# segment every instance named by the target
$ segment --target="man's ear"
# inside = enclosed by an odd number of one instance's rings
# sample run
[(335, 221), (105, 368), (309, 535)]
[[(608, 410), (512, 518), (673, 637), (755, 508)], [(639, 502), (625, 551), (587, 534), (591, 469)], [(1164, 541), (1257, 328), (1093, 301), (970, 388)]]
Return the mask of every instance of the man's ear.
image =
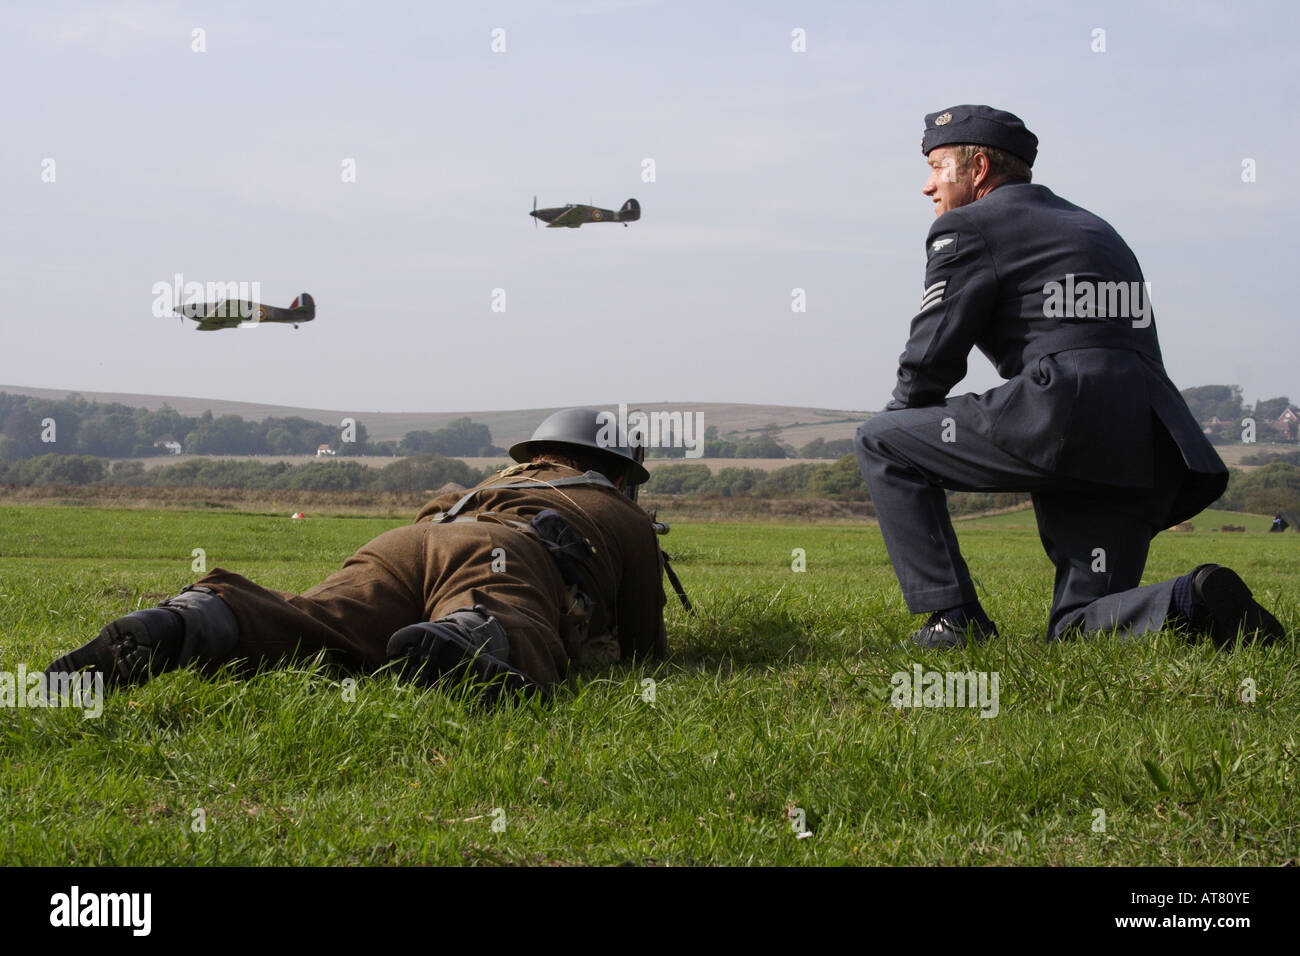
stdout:
[(972, 159), (971, 170), (971, 187), (974, 191), (976, 199), (981, 198), (1006, 181), (1004, 176), (995, 176), (992, 171), (991, 164), (987, 154), (980, 152)]

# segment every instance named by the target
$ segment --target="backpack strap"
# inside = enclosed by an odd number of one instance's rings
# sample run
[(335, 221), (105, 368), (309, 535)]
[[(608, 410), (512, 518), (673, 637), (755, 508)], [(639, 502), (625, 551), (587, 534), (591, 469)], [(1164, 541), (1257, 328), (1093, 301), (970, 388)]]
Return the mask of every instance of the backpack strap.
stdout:
[(602, 474), (594, 471), (588, 471), (581, 475), (563, 477), (548, 481), (513, 482), (504, 484), (481, 486), (470, 490), (447, 511), (432, 516), (431, 521), (435, 523), (444, 523), (455, 519), (478, 493), (485, 490), (536, 488), (542, 487), (551, 488), (580, 485), (591, 485), (602, 486), (618, 492), (618, 488)]

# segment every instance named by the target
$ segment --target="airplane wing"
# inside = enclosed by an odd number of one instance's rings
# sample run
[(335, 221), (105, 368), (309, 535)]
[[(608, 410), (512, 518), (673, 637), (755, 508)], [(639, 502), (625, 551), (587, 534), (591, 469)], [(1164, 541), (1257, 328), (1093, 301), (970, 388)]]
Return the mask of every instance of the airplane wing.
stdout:
[(199, 331), (210, 331), (238, 327), (238, 320), (210, 320), (204, 319), (195, 329)]
[(585, 205), (574, 205), (566, 210), (549, 223), (547, 228), (568, 227), (577, 227), (588, 220), (588, 212), (593, 208)]

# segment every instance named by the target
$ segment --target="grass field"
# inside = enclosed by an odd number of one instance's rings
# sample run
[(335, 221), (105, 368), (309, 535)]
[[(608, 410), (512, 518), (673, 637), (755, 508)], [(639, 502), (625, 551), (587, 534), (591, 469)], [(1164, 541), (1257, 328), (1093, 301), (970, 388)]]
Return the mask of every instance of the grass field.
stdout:
[[(71, 709), (0, 708), (0, 864), (613, 864), (1295, 864), (1300, 847), (1300, 676), (1294, 636), (1272, 647), (1221, 651), (1165, 633), (1142, 643), (1106, 638), (1057, 646), (1042, 643), (1052, 575), (1026, 511), (959, 523), (967, 558), (1004, 637), (980, 648), (926, 655), (899, 645), (918, 622), (906, 613), (877, 529), (860, 525), (676, 524), (665, 543), (700, 613), (694, 620), (669, 604), (670, 660), (656, 667), (628, 666), (605, 679), (572, 680), (550, 702), (489, 711), (452, 695), (415, 689), (382, 674), (355, 681), (308, 665), (243, 681), (178, 673), (110, 697), (98, 719)], [(324, 518), (302, 521), (256, 514), (0, 506), (0, 671), (40, 667), (127, 610), (152, 605), (194, 579), (192, 550), (271, 587), (299, 591), (315, 583), (370, 537), (400, 522), (379, 518)], [(1300, 622), (1295, 571), (1300, 536), (1262, 534), (1267, 520), (1206, 513), (1191, 533), (1161, 535), (1153, 547), (1146, 580), (1159, 580), (1211, 559), (1234, 566), (1292, 632)], [(920, 663), (925, 670), (997, 672), (1000, 690), (996, 717), (966, 708), (894, 708), (890, 678)], [(1249, 524), (1246, 534), (1209, 533), (1224, 523)], [(795, 548), (806, 550), (807, 572), (790, 570)]]

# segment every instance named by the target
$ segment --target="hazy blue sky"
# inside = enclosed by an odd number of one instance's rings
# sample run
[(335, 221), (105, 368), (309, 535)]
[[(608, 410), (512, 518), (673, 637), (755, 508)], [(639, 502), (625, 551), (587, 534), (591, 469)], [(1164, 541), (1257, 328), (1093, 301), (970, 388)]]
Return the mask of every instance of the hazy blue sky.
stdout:
[[(1179, 387), (1227, 381), (1244, 385), (1248, 399), (1300, 393), (1295, 306), (1285, 293), (1296, 275), (1297, 27), (1293, 3), (1164, 2), (722, 3), (586, 0), (546, 3), (54, 3), (0, 6), (5, 131), (0, 138), (0, 289), (5, 303), (0, 383), (209, 397), (354, 410), (425, 411), (650, 401), (737, 401), (867, 409), (883, 407), (923, 284), (924, 238), (934, 214), (920, 190), (928, 171), (919, 150), (923, 114), (962, 102), (986, 103), (1017, 112), (1041, 140), (1034, 180), (1109, 220), (1134, 248), (1150, 284), (1168, 370)], [(206, 333), (152, 313), (154, 282), (259, 281), (265, 301), (282, 306), (306, 289), (319, 303), (314, 324)], [(546, 230), (526, 216), (535, 193), (541, 204), (642, 202), (640, 223)], [(962, 389), (983, 390), (999, 379), (979, 354)], [(807, 313), (791, 312), (793, 288), (806, 289)], [(791, 50), (794, 29), (806, 30), (806, 53)], [(1255, 160), (1257, 182), (1242, 182), (1244, 159)], [(505, 290), (506, 312), (490, 311), (496, 288)], [(644, 159), (655, 161), (655, 182), (641, 180)], [(1093, 52), (1095, 28), (1105, 30), (1105, 52)], [(496, 28), (504, 29), (505, 52), (491, 50)], [(342, 181), (347, 159), (355, 160), (356, 182)]]

